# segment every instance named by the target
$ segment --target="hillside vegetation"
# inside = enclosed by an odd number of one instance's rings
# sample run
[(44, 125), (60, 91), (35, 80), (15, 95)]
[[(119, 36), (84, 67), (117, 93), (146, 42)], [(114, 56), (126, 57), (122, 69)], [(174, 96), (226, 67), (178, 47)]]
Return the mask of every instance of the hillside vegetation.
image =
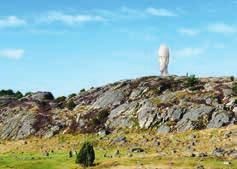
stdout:
[(237, 96), (237, 83), (234, 77), (224, 77), (196, 78), (195, 76), (183, 77), (174, 76), (164, 77), (151, 76), (130, 80), (125, 80), (87, 90), (83, 89), (78, 93), (56, 98), (49, 92), (28, 93), (24, 96), (19, 92), (15, 93), (11, 90), (1, 90), (0, 97), (0, 168), (7, 169), (13, 168), (18, 169), (58, 169), (65, 168), (72, 169), (81, 168), (75, 161), (76, 155), (85, 141), (91, 141), (95, 149), (95, 159), (94, 168), (173, 168), (196, 168), (200, 169), (207, 168), (215, 169), (232, 168), (237, 168)]

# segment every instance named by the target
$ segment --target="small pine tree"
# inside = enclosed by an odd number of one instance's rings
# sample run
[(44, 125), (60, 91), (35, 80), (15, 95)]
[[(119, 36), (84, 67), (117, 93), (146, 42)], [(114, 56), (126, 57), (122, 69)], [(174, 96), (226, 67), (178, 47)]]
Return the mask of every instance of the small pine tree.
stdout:
[(19, 99), (23, 97), (23, 94), (19, 91), (18, 90), (15, 94), (15, 96), (18, 100)]
[(73, 154), (71, 150), (69, 152), (69, 158), (72, 158), (73, 156)]
[(194, 76), (196, 75), (190, 75), (190, 77), (189, 75), (185, 84), (186, 87), (194, 87), (194, 85), (198, 83), (198, 79)]
[(79, 153), (77, 154), (76, 159), (76, 163), (79, 164), (80, 164), (86, 167), (92, 166), (94, 162), (95, 158), (95, 154), (94, 149), (92, 144), (88, 142), (85, 142), (82, 147)]

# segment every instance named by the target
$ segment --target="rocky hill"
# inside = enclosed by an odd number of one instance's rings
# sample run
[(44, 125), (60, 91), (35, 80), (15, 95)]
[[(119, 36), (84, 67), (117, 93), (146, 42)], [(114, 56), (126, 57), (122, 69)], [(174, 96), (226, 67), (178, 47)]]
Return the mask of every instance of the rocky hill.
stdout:
[(194, 76), (186, 77), (171, 76), (167, 77), (154, 77), (144, 77), (132, 80), (126, 80), (91, 89), (86, 91), (84, 90), (77, 94), (73, 94), (68, 97), (60, 97), (55, 99), (51, 93), (45, 92), (29, 93), (22, 97), (17, 97), (6, 94), (0, 97), (0, 139), (23, 139), (31, 136), (46, 137), (50, 137), (60, 133), (95, 133), (106, 134), (111, 132), (115, 132), (123, 128), (130, 128), (155, 130), (159, 133), (180, 132), (190, 130), (199, 130), (207, 128), (217, 128), (237, 123), (237, 90), (237, 86), (233, 77), (199, 78), (195, 78)]

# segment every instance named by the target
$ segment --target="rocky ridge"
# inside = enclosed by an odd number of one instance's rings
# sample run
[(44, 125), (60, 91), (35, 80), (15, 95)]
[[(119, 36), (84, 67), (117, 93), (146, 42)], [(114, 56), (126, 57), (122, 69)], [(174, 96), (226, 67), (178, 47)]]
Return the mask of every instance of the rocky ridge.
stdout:
[(80, 93), (67, 97), (54, 98), (52, 94), (48, 92), (42, 92), (30, 93), (21, 98), (17, 98), (10, 96), (0, 96), (0, 139), (23, 139), (31, 136), (46, 137), (51, 137), (59, 133), (107, 133), (116, 131), (125, 128), (150, 129), (155, 130), (159, 133), (180, 132), (190, 130), (199, 130), (209, 128), (219, 128), (225, 126), (237, 124), (237, 100), (236, 93), (233, 91), (234, 79), (229, 77), (213, 77), (207, 78), (181, 77), (176, 76), (160, 77), (153, 76), (151, 77), (144, 77), (132, 80), (126, 80), (91, 89), (86, 91), (82, 90)]

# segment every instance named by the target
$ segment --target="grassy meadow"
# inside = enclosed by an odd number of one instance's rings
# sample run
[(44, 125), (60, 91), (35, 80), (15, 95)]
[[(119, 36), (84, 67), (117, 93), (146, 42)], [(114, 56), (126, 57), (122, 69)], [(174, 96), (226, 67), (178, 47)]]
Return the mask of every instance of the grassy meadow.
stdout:
[[(61, 134), (48, 139), (41, 138), (30, 138), (26, 140), (12, 141), (0, 141), (0, 169), (79, 169), (84, 167), (75, 164), (76, 155), (74, 153), (72, 158), (69, 158), (69, 151), (79, 151), (81, 146), (84, 141), (90, 141), (94, 144), (94, 148), (96, 152), (96, 156), (95, 165), (90, 168), (98, 169), (109, 168), (120, 169), (124, 168), (131, 169), (141, 168), (178, 169), (190, 169), (202, 165), (208, 169), (224, 169), (237, 168), (237, 160), (225, 158), (215, 158), (210, 156), (201, 158), (202, 157), (191, 157), (187, 148), (191, 141), (191, 137), (195, 134), (195, 144), (192, 151), (197, 152), (204, 152), (211, 154), (212, 150), (216, 147), (235, 148), (237, 141), (236, 137), (222, 138), (227, 131), (233, 131), (237, 129), (237, 126), (233, 126), (227, 128), (198, 131), (163, 135), (158, 135), (152, 131), (148, 132), (147, 131), (129, 130), (119, 132), (103, 137), (96, 135), (63, 135)], [(132, 153), (128, 150), (132, 147), (142, 147), (145, 151), (141, 153)], [(113, 140), (122, 135), (122, 136), (126, 137), (127, 141), (114, 143)], [(114, 156), (114, 153), (118, 150), (120, 152), (118, 156)], [(153, 145), (158, 140), (160, 145)], [(224, 162), (230, 162), (231, 164), (224, 164)], [(47, 152), (48, 156), (44, 153)]]

